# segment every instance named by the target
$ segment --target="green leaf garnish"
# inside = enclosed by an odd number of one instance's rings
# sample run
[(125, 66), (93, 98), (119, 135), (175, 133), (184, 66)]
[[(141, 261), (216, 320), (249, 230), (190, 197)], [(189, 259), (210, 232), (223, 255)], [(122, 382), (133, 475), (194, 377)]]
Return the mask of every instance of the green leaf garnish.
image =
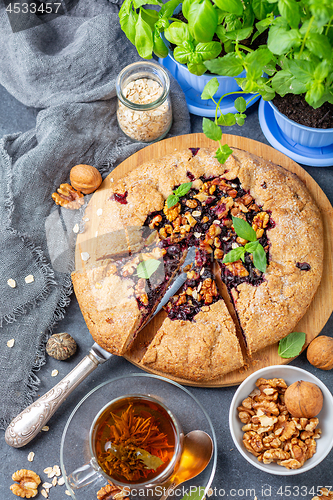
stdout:
[(171, 208), (178, 203), (179, 199), (179, 197), (173, 194), (171, 195), (169, 195), (167, 199), (167, 207), (170, 208)]
[(154, 259), (149, 259), (139, 263), (138, 267), (137, 265), (136, 273), (140, 278), (149, 279), (152, 275), (157, 269), (161, 263), (161, 261)]
[(222, 145), (224, 146), (220, 146), (216, 152), (215, 158), (223, 165), (232, 153), (232, 151), (230, 147), (226, 144)]
[(240, 259), (244, 262), (245, 248), (246, 247), (241, 246), (234, 249), (233, 249), (225, 255), (222, 261), (222, 263), (229, 263), (234, 262)]
[(266, 271), (267, 263), (266, 254), (264, 249), (262, 245), (258, 243), (258, 247), (252, 252), (253, 258), (253, 263), (255, 267), (263, 273)]
[(174, 192), (175, 195), (179, 197), (181, 197), (188, 193), (192, 186), (192, 182), (187, 182), (189, 183), (184, 183), (179, 186)]
[(280, 340), (278, 350), (278, 355), (283, 358), (292, 358), (298, 355), (301, 351), (305, 343), (306, 338), (306, 334), (302, 332), (292, 332), (284, 338)]
[(184, 183), (180, 185), (177, 189), (173, 191), (173, 194), (169, 195), (167, 199), (167, 208), (171, 208), (179, 202), (179, 198), (187, 194), (188, 193), (192, 186), (192, 182), (187, 182), (189, 183)]
[(235, 231), (238, 236), (246, 240), (253, 242), (257, 240), (256, 232), (254, 230), (248, 222), (240, 218), (236, 217), (233, 216), (232, 219)]
[(247, 221), (236, 217), (232, 217), (234, 228), (237, 235), (242, 238), (249, 241), (245, 245), (234, 249), (227, 253), (223, 258), (222, 263), (229, 263), (234, 262), (240, 259), (244, 262), (245, 260), (245, 253), (247, 252), (253, 254), (253, 263), (256, 268), (263, 273), (266, 271), (267, 261), (266, 253), (263, 247), (257, 239), (256, 233)]
[(222, 135), (222, 131), (218, 125), (213, 121), (208, 118), (204, 117), (202, 125), (204, 134), (210, 139), (216, 141), (222, 140), (221, 139)]

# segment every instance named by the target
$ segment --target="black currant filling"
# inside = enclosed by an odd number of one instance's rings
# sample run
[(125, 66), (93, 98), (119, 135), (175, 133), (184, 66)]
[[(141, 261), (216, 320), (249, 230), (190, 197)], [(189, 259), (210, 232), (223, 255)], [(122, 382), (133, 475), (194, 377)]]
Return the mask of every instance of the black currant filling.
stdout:
[(127, 199), (128, 193), (127, 191), (123, 194), (116, 193), (112, 195), (111, 199), (113, 199), (119, 203), (122, 204), (126, 204), (128, 203)]
[(207, 259), (207, 255), (201, 250), (196, 250), (195, 262), (190, 271), (187, 272), (187, 279), (180, 293), (172, 297), (165, 308), (170, 319), (175, 320), (187, 320), (192, 321), (195, 315), (201, 311), (203, 306), (207, 306), (212, 304), (221, 298), (213, 275), (211, 269), (210, 263)]
[[(217, 261), (220, 267), (222, 279), (230, 292), (232, 288), (243, 282), (256, 286), (260, 285), (264, 280), (263, 273), (254, 267), (252, 254), (245, 253), (244, 262), (240, 260), (230, 263), (222, 264), (223, 257), (233, 249), (245, 245), (247, 241), (240, 238), (234, 231), (232, 217), (239, 217), (247, 221), (256, 232), (258, 241), (263, 247), (266, 253), (267, 263), (269, 262), (269, 250), (270, 244), (266, 232), (274, 226), (270, 212), (264, 212), (247, 191), (243, 189), (239, 179), (227, 180), (222, 177), (210, 178), (201, 177), (185, 196), (181, 197), (178, 203), (169, 209), (166, 203), (163, 210), (152, 213), (147, 218), (144, 225), (157, 231), (161, 240), (157, 245), (162, 249), (165, 274), (170, 278), (179, 268), (179, 261), (183, 254), (184, 250), (191, 246), (199, 248), (195, 258), (195, 264), (189, 273), (193, 271), (195, 278), (188, 278), (180, 294), (171, 299), (166, 308), (170, 319), (187, 319), (191, 321), (205, 303), (199, 290), (205, 279), (210, 279), (215, 284), (210, 268), (213, 261)], [(218, 292), (213, 294), (213, 302), (220, 299)], [(193, 175), (189, 170), (186, 175), (192, 180)], [(193, 286), (194, 295), (190, 293)], [(202, 278), (209, 274), (210, 278)]]
[(309, 264), (305, 262), (301, 263), (302, 262), (297, 262), (296, 265), (296, 267), (303, 271), (309, 271), (311, 268), (310, 264)]

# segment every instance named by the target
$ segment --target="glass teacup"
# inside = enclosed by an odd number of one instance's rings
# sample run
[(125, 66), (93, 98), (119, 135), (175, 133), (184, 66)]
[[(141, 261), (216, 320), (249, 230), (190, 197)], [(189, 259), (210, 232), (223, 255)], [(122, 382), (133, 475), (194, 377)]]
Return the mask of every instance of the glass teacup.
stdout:
[(181, 455), (184, 435), (178, 420), (164, 404), (157, 399), (147, 395), (137, 394), (132, 394), (116, 398), (104, 406), (95, 417), (91, 425), (89, 433), (89, 443), (90, 461), (78, 468), (68, 476), (68, 482), (73, 490), (81, 488), (103, 478), (126, 490), (128, 494), (134, 489), (154, 488), (165, 483), (177, 467)]

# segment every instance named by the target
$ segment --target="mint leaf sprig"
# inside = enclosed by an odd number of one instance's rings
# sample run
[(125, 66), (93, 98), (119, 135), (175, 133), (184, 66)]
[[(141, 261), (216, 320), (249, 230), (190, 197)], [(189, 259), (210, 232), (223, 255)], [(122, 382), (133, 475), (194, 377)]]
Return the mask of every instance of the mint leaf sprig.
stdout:
[(306, 334), (303, 332), (292, 332), (284, 338), (280, 340), (278, 348), (278, 355), (283, 358), (292, 358), (297, 356), (301, 352), (306, 340)]
[(177, 189), (173, 191), (173, 194), (169, 195), (167, 199), (167, 208), (171, 208), (178, 203), (180, 198), (188, 193), (192, 186), (192, 182), (187, 182), (189, 183), (184, 183), (180, 185)]
[(234, 262), (240, 259), (245, 263), (245, 252), (253, 254), (253, 265), (259, 270), (264, 273), (267, 267), (267, 262), (266, 253), (263, 247), (259, 242), (255, 231), (248, 222), (240, 218), (232, 216), (233, 223), (236, 234), (243, 239), (249, 241), (243, 246), (237, 247), (226, 254), (222, 261), (223, 264)]
[[(247, 105), (244, 97), (240, 96), (234, 101), (234, 105), (238, 113), (229, 113), (223, 114), (220, 105), (224, 97), (235, 94), (245, 94), (241, 91), (223, 94), (218, 101), (215, 101), (214, 96), (220, 86), (217, 79), (215, 76), (206, 84), (201, 95), (201, 99), (211, 99), (214, 103), (216, 107), (214, 121), (207, 118), (203, 118), (202, 129), (207, 138), (208, 138), (218, 142), (219, 146), (215, 156), (221, 164), (224, 164), (232, 152), (231, 148), (226, 144), (222, 144), (222, 130), (219, 126), (232, 126), (237, 123), (240, 127), (244, 124), (246, 116), (244, 112), (245, 112)], [(220, 117), (217, 116), (220, 111)], [(255, 98), (255, 95), (251, 100)]]

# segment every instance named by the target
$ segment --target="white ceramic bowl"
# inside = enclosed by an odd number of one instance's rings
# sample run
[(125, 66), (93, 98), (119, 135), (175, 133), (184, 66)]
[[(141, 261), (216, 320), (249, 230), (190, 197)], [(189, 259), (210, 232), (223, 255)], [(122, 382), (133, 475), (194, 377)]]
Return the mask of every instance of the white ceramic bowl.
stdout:
[[(264, 368), (257, 371), (251, 375), (240, 385), (235, 394), (231, 403), (229, 414), (229, 425), (231, 434), (234, 442), (241, 455), (250, 463), (257, 468), (271, 474), (286, 476), (304, 473), (316, 466), (326, 457), (333, 447), (333, 396), (324, 384), (316, 377), (309, 372), (293, 366), (287, 365), (277, 365)], [(311, 382), (317, 384), (322, 391), (324, 400), (323, 407), (318, 416), (319, 420), (318, 428), (322, 430), (322, 436), (317, 440), (317, 449), (315, 454), (299, 469), (291, 470), (274, 463), (268, 464), (262, 463), (244, 447), (242, 440), (244, 432), (242, 430), (243, 423), (239, 420), (238, 415), (237, 408), (241, 403), (252, 391), (255, 387), (255, 381), (261, 377), (268, 379), (275, 378), (283, 378), (288, 385), (300, 380)]]

